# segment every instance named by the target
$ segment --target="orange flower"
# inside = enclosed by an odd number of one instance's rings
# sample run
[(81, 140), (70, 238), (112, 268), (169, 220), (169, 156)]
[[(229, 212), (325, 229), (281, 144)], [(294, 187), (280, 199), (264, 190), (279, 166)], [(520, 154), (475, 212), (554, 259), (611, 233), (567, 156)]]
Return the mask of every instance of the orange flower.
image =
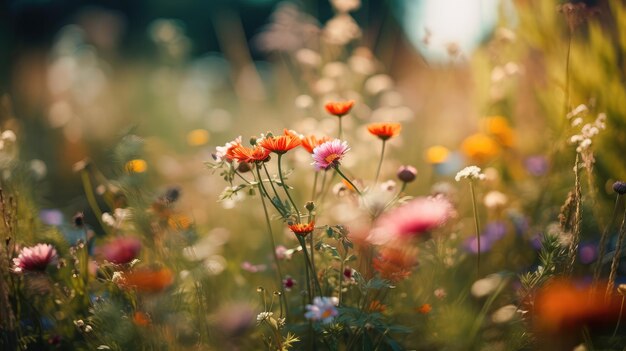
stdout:
[(301, 143), (300, 139), (296, 136), (290, 134), (288, 135), (283, 135), (267, 137), (262, 140), (259, 144), (266, 149), (267, 149), (278, 154), (283, 154), (292, 149), (300, 145)]
[(252, 148), (248, 148), (241, 145), (242, 144), (237, 144), (228, 151), (230, 157), (240, 162), (246, 162), (251, 163), (258, 162), (262, 162), (267, 160), (271, 151), (265, 148), (258, 145)]
[(536, 315), (533, 319), (537, 331), (543, 334), (551, 334), (576, 335), (583, 327), (594, 328), (607, 327), (615, 323), (619, 315), (621, 299), (613, 295), (605, 299), (605, 286), (599, 285), (583, 287), (577, 286), (572, 282), (560, 280), (549, 283), (538, 292), (534, 302), (534, 311)]
[(326, 142), (331, 140), (331, 138), (327, 136), (322, 137), (319, 139), (314, 135), (310, 135), (306, 137), (305, 137), (301, 140), (302, 144), (302, 147), (308, 152), (312, 154), (314, 148)]
[(122, 282), (120, 282), (123, 286), (136, 289), (138, 291), (151, 293), (162, 291), (173, 283), (173, 275), (172, 271), (166, 268), (156, 269), (143, 269), (135, 270), (126, 274)]
[(192, 226), (193, 222), (192, 218), (186, 215), (182, 214), (172, 214), (168, 219), (168, 225), (171, 229), (178, 230), (184, 230), (188, 229)]
[(312, 221), (306, 224), (301, 223), (289, 225), (289, 229), (295, 234), (299, 236), (303, 236), (303, 237), (313, 232), (314, 228), (314, 221)]
[(466, 138), (463, 142), (461, 146), (462, 151), (472, 160), (479, 163), (483, 163), (491, 160), (501, 152), (500, 147), (493, 138), (481, 133), (477, 133)]
[(382, 278), (394, 282), (398, 282), (407, 278), (410, 274), (413, 267), (417, 265), (416, 250), (409, 248), (401, 248), (387, 247), (382, 249), (378, 257), (373, 259), (373, 265), (375, 270), (379, 272)]
[(382, 140), (387, 140), (398, 135), (401, 130), (401, 123), (385, 122), (381, 123), (372, 123), (367, 126), (368, 131)]
[(432, 307), (430, 304), (426, 303), (416, 308), (416, 311), (422, 314), (427, 314), (431, 312), (432, 308)]
[(336, 102), (330, 102), (326, 103), (325, 108), (328, 113), (338, 117), (341, 117), (349, 113), (355, 103), (352, 99), (348, 101)]
[(386, 311), (386, 305), (381, 303), (379, 300), (373, 300), (369, 305), (368, 310), (371, 312), (378, 312), (382, 313)]
[(146, 313), (139, 311), (138, 311), (134, 313), (133, 318), (133, 323), (136, 325), (144, 327), (149, 325), (150, 323), (150, 318)]

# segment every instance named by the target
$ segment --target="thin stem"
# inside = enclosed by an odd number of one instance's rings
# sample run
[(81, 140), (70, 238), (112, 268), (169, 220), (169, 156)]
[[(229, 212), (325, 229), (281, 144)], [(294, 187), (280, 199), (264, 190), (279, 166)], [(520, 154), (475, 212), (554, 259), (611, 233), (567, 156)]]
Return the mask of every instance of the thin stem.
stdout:
[(281, 216), (281, 217), (285, 218), (285, 214), (284, 214), (282, 209), (275, 204), (272, 200), (263, 184), (263, 183), (260, 172), (259, 167), (255, 165), (257, 172), (258, 179), (257, 182), (259, 186), (261, 194), (261, 196), (266, 196), (270, 201), (270, 202)]
[(477, 240), (477, 276), (480, 276), (480, 263), (481, 253), (480, 230), (480, 225), (478, 213), (475, 193), (474, 184), (472, 180), (470, 180), (470, 188), (472, 200), (472, 204), (474, 217), (474, 221)]
[(104, 230), (106, 230), (106, 226), (102, 220), (102, 212), (100, 208), (97, 203), (92, 187), (89, 174), (84, 168), (81, 172), (81, 178), (84, 190), (87, 200), (99, 223)]
[(386, 140), (382, 140), (382, 147), (381, 154), (377, 169), (374, 183), (378, 183), (378, 180), (382, 166), (382, 165), (384, 158), (385, 148), (386, 144)]
[(619, 328), (622, 317), (623, 311), (624, 306), (625, 296), (622, 296), (621, 305), (619, 314), (615, 329), (613, 333), (612, 337), (615, 337)]
[[(280, 266), (278, 257), (276, 253), (276, 246), (271, 225), (269, 214), (265, 202), (263, 194), (259, 197), (261, 198), (263, 208), (267, 227), (268, 227), (268, 233), (270, 241), (272, 248), (272, 253), (276, 266), (277, 277), (278, 281), (277, 282), (280, 288), (281, 292), (281, 296), (283, 300), (285, 307), (287, 317), (289, 314), (284, 287), (282, 283), (282, 274)], [(259, 187), (262, 187), (262, 182), (259, 178)], [(260, 173), (257, 167), (257, 171), (260, 177)]]
[(338, 139), (341, 139), (342, 137), (342, 117), (338, 117)]
[(607, 242), (609, 232), (615, 220), (617, 212), (619, 202), (620, 198), (620, 194), (618, 192), (616, 199), (614, 207), (612, 213), (611, 218), (607, 226), (603, 232), (600, 240), (599, 247), (599, 251), (595, 268), (593, 281), (596, 282), (598, 281), (601, 273), (602, 267), (602, 262), (604, 258), (606, 251), (606, 240)]
[(618, 265), (620, 260), (621, 252), (625, 235), (626, 237), (626, 211), (625, 209), (624, 217), (621, 226), (616, 247), (615, 253), (613, 257), (610, 274), (606, 292), (607, 297), (613, 290), (615, 277), (617, 272)]
[(314, 285), (318, 289), (319, 295), (319, 296), (323, 296), (322, 295), (321, 287), (317, 278), (317, 275), (313, 268), (311, 264), (310, 256), (307, 249), (305, 239), (299, 236), (298, 235), (298, 240), (299, 240), (306, 260), (312, 272)]
[(567, 268), (568, 269), (567, 273), (571, 275), (573, 271), (576, 259), (576, 253), (577, 253), (579, 244), (581, 231), (582, 213), (582, 192), (580, 178), (579, 166), (579, 162), (580, 154), (577, 153), (576, 155), (574, 171), (575, 179), (575, 213), (574, 222), (572, 228), (572, 239), (570, 244), (569, 253), (569, 264)]
[(333, 166), (334, 170), (344, 179), (348, 182), (353, 189), (361, 196), (362, 196), (362, 194), (356, 186), (345, 176), (339, 168), (338, 166)]
[(278, 194), (275, 188), (274, 183), (272, 180), (268, 170), (265, 164), (266, 163), (263, 163), (263, 167), (266, 174), (268, 178), (268, 182), (269, 182), (272, 189), (276, 198), (279, 198)]
[(287, 186), (284, 180), (283, 175), (281, 163), (282, 158), (282, 154), (278, 154), (278, 170), (281, 183), (284, 190), (297, 215), (297, 222), (300, 223), (300, 213), (297, 206), (292, 198), (290, 194)]
[(319, 171), (315, 171), (314, 178), (312, 193), (311, 198), (314, 203), (317, 193), (317, 188)]

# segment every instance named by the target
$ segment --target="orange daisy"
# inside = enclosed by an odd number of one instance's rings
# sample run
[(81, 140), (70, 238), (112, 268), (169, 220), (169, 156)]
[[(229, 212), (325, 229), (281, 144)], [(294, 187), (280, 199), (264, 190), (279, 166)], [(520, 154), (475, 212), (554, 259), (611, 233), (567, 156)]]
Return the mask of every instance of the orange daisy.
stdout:
[(369, 132), (384, 141), (396, 136), (400, 133), (401, 129), (401, 124), (392, 122), (383, 122), (381, 123), (374, 123), (368, 124), (367, 128)]
[(265, 138), (259, 143), (262, 147), (278, 154), (283, 154), (292, 149), (300, 145), (301, 143), (300, 139), (296, 136), (289, 134), (287, 135), (283, 135), (267, 137)]
[(322, 137), (318, 139), (315, 135), (310, 135), (305, 137), (301, 140), (302, 144), (301, 144), (304, 149), (308, 152), (312, 154), (314, 148), (326, 142), (331, 140), (331, 138), (327, 136)]
[(430, 304), (426, 303), (416, 308), (416, 311), (422, 314), (428, 314), (432, 310), (432, 306)]
[(346, 101), (336, 102), (330, 102), (326, 103), (325, 108), (328, 113), (338, 117), (341, 117), (349, 113), (356, 101), (350, 100)]
[(289, 225), (289, 229), (295, 234), (299, 236), (303, 236), (303, 237), (313, 232), (315, 223), (312, 221), (306, 224), (301, 223)]
[(237, 144), (228, 151), (231, 158), (236, 160), (240, 162), (246, 162), (250, 163), (259, 162), (264, 162), (269, 158), (270, 150), (260, 146), (256, 146), (252, 148), (248, 148), (241, 145), (242, 144)]

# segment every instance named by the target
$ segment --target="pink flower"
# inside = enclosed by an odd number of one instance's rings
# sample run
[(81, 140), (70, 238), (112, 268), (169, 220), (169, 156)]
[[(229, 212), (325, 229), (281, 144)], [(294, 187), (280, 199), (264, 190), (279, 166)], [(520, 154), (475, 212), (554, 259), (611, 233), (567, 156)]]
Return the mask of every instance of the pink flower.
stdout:
[(129, 263), (138, 257), (141, 247), (141, 242), (139, 239), (131, 237), (120, 237), (99, 248), (99, 250), (103, 257), (108, 261), (115, 264), (124, 264)]
[(334, 139), (323, 143), (313, 149), (313, 156), (312, 154), (314, 160), (313, 164), (317, 170), (326, 170), (331, 167), (338, 166), (345, 153), (350, 150), (350, 148), (346, 141), (342, 141), (338, 139)]
[(44, 271), (50, 263), (57, 259), (57, 251), (51, 244), (38, 244), (32, 247), (26, 247), (21, 250), (17, 258), (13, 259), (14, 266), (13, 271), (17, 273), (21, 273), (25, 271), (35, 272), (36, 271)]
[(380, 245), (396, 239), (405, 239), (418, 236), (442, 225), (447, 220), (454, 215), (454, 210), (449, 201), (441, 197), (421, 197), (413, 200), (408, 203), (390, 211), (379, 218), (375, 224), (374, 228), (369, 234), (368, 239), (371, 243)]

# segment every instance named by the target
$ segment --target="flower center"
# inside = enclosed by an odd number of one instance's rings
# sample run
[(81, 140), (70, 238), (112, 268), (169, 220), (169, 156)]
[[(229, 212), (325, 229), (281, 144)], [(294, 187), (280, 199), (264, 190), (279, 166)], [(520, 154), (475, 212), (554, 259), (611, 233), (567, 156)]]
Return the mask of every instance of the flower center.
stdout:
[(340, 155), (334, 153), (327, 156), (326, 156), (324, 160), (328, 163), (333, 163), (338, 159), (340, 158)]
[(322, 319), (327, 319), (325, 318), (331, 317), (332, 313), (332, 310), (328, 309), (326, 309), (322, 314), (322, 316), (321, 314)]

